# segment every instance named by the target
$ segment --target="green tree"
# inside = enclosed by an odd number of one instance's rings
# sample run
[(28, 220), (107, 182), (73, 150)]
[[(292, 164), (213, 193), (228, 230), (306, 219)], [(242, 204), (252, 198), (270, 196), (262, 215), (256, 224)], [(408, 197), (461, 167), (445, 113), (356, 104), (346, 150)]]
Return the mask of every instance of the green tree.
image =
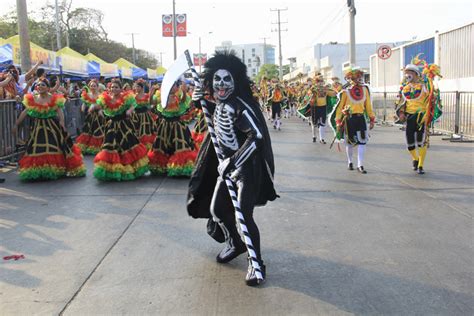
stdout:
[[(122, 57), (132, 61), (132, 49), (121, 43), (109, 39), (108, 34), (103, 25), (104, 14), (100, 10), (88, 8), (72, 8), (72, 0), (64, 0), (59, 3), (60, 14), (61, 42), (65, 44), (69, 43), (69, 47), (84, 55), (91, 52), (108, 62), (112, 62)], [(55, 11), (55, 7), (49, 4), (42, 7), (39, 11), (30, 14), (29, 27), (31, 41), (45, 48), (55, 51), (57, 51), (55, 21), (54, 22)], [(0, 18), (0, 37), (7, 38), (17, 34), (17, 22), (16, 13), (12, 11), (1, 17)], [(150, 68), (156, 68), (158, 62), (153, 54), (144, 50), (136, 49), (136, 65), (143, 69)]]
[(279, 74), (278, 66), (274, 64), (263, 64), (260, 68), (259, 72), (256, 77), (256, 82), (260, 82), (260, 81), (262, 77), (266, 77), (268, 79), (278, 78)]

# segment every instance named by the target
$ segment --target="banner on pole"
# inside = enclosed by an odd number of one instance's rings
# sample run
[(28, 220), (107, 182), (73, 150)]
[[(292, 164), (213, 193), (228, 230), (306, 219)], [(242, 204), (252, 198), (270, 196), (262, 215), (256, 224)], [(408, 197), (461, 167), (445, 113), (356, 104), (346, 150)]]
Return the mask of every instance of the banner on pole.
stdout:
[(200, 53), (196, 54), (193, 54), (193, 63), (195, 66), (204, 65), (207, 61), (207, 54), (205, 53), (198, 54)]
[(185, 37), (187, 33), (187, 21), (186, 14), (176, 14), (176, 17), (177, 31), (176, 35), (181, 37)]
[[(162, 36), (165, 37), (173, 37), (173, 15), (171, 14), (165, 14), (163, 15), (162, 16)], [(181, 37), (185, 37), (187, 34), (187, 19), (186, 14), (176, 14), (176, 30), (177, 28), (176, 36)]]
[(162, 31), (163, 37), (172, 37), (173, 35), (173, 18), (172, 14), (166, 14), (162, 15)]

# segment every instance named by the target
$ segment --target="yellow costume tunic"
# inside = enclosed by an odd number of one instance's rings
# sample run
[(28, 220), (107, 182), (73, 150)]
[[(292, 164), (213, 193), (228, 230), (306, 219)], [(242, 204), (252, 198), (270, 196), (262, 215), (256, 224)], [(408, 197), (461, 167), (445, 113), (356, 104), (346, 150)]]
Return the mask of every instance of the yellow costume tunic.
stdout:
[(355, 145), (365, 145), (367, 141), (367, 137), (366, 133), (367, 129), (367, 123), (365, 117), (366, 114), (373, 123), (375, 120), (375, 114), (373, 113), (370, 94), (368, 87), (361, 85), (355, 85), (340, 91), (340, 100), (336, 110), (336, 124), (339, 126), (343, 126), (345, 138), (347, 143)]
[[(425, 144), (426, 139), (425, 126), (425, 115), (428, 104), (429, 95), (424, 83), (410, 82), (401, 87), (401, 94), (405, 102), (405, 112), (407, 117), (406, 122), (406, 128), (405, 132), (407, 148), (411, 156), (414, 163), (413, 164), (414, 169), (416, 170), (423, 166), (427, 148)], [(416, 149), (417, 144), (419, 148), (419, 155), (417, 154)]]

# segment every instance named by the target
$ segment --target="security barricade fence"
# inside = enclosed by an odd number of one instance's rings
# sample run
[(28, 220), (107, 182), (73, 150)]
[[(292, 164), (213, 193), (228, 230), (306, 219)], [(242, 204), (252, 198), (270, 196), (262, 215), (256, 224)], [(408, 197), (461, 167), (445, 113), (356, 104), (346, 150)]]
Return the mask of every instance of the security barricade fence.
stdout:
[(371, 94), (371, 98), (373, 110), (375, 115), (378, 122), (384, 121), (385, 122), (395, 122), (395, 104), (397, 100), (398, 92), (386, 92), (386, 101), (384, 98), (384, 92), (376, 92)]
[[(474, 138), (474, 92), (467, 92), (456, 91), (452, 92), (441, 92), (442, 109), (443, 114), (434, 126), (435, 131), (450, 134), (462, 135), (470, 138)], [(18, 130), (17, 135), (12, 134), (12, 130), (18, 117), (23, 109), (22, 105), (14, 100), (0, 100), (0, 160), (15, 158), (21, 153), (28, 138), (29, 132), (29, 119), (27, 118)], [(374, 112), (379, 122), (394, 122), (396, 118), (395, 115), (395, 103), (397, 100), (398, 92), (386, 92), (386, 99), (383, 92), (372, 92), (371, 96)], [(81, 112), (82, 101), (79, 99), (68, 99), (65, 105), (64, 111), (66, 128), (70, 136), (74, 138), (79, 135), (84, 121), (84, 113)]]
[[(28, 116), (23, 122), (21, 126), (19, 127), (16, 136), (12, 132), (16, 121), (20, 114), (24, 108), (22, 104), (13, 100), (0, 100), (0, 160), (5, 160), (9, 159), (14, 160), (24, 151), (24, 146), (28, 140), (30, 123)], [(79, 99), (68, 99), (65, 104), (64, 111), (65, 123), (67, 131), (71, 137), (75, 138), (80, 134), (84, 119), (84, 115), (81, 111), (82, 101)]]
[[(450, 91), (440, 93), (443, 115), (434, 123), (434, 130), (443, 133), (453, 135), (451, 134), (461, 135), (465, 137), (474, 138), (474, 92)], [(395, 104), (398, 99), (398, 92), (386, 92), (386, 100), (383, 92), (372, 92), (371, 95), (373, 109), (378, 122), (395, 122)]]

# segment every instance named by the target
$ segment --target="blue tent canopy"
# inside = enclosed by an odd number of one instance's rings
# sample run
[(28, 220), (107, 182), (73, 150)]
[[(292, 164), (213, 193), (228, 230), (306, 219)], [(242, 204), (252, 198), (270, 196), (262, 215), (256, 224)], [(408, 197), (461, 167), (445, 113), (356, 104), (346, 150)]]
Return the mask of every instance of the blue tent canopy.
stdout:
[(133, 79), (143, 78), (147, 78), (147, 72), (144, 70), (140, 68), (132, 68), (132, 75)]
[(2, 46), (0, 46), (0, 67), (4, 67), (13, 63), (13, 52), (11, 44), (6, 44)]
[(87, 66), (88, 72), (89, 77), (96, 78), (100, 77), (100, 64), (97, 62), (93, 61), (89, 61)]

